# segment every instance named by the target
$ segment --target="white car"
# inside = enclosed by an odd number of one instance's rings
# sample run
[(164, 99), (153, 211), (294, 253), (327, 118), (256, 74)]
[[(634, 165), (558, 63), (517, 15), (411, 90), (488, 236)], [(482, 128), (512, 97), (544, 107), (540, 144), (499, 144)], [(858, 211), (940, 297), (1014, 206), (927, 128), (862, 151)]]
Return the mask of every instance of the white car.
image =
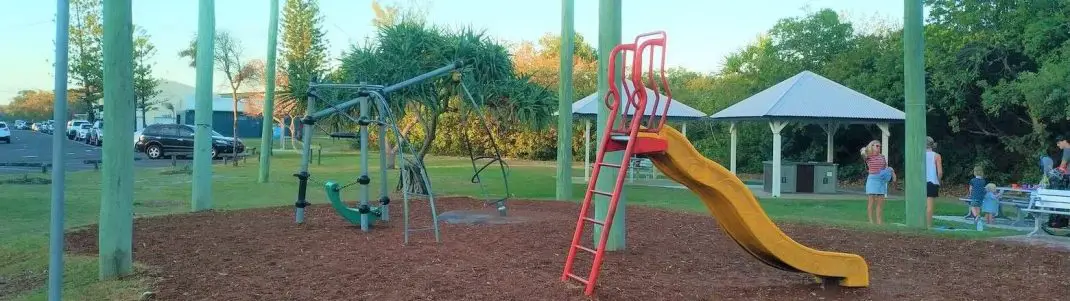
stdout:
[(74, 140), (78, 138), (78, 133), (80, 128), (82, 124), (89, 124), (88, 121), (79, 119), (77, 120), (72, 120), (68, 121), (66, 126), (68, 139)]
[(82, 123), (76, 131), (76, 136), (75, 140), (78, 141), (87, 141), (90, 130), (91, 132), (92, 124), (86, 123)]
[(5, 122), (0, 122), (0, 141), (3, 141), (10, 145), (11, 142), (11, 133), (10, 129)]

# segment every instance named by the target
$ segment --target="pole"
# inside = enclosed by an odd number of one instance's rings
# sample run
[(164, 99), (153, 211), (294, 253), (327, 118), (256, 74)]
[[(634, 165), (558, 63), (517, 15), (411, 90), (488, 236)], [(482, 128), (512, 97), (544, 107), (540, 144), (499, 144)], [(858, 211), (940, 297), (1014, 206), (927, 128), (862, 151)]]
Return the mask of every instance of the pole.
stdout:
[(562, 21), (560, 53), (559, 92), (559, 114), (557, 138), (558, 142), (557, 149), (557, 180), (556, 199), (561, 200), (568, 200), (572, 198), (572, 114), (571, 110), (572, 94), (573, 57), (574, 47), (574, 0), (562, 0)]
[(381, 220), (385, 221), (389, 221), (389, 192), (387, 168), (387, 141), (386, 120), (382, 116), (385, 112), (378, 112), (379, 116), (378, 117), (379, 123), (377, 124), (379, 140), (379, 153), (380, 183), (380, 196), (379, 200), (380, 206)]
[(212, 209), (212, 163), (211, 152), (212, 144), (211, 137), (213, 108), (212, 110), (213, 98), (212, 88), (213, 84), (214, 39), (215, 27), (214, 0), (199, 0), (199, 18), (196, 60), (195, 122), (193, 183), (191, 208), (194, 212)]
[(359, 102), (360, 116), (360, 165), (361, 175), (357, 182), (361, 185), (359, 210), (361, 210), (360, 226), (362, 231), (366, 232), (370, 231), (370, 222), (367, 209), (369, 205), (370, 191), (368, 184), (370, 180), (368, 173), (368, 129), (369, 107), (367, 97), (361, 97)]
[[(297, 176), (299, 180), (299, 187), (297, 199), (295, 203), (295, 216), (297, 224), (303, 224), (305, 220), (305, 209), (309, 204), (306, 198), (308, 178), (310, 177), (308, 171), (311, 159), (311, 140), (313, 124), (307, 124), (303, 122), (301, 127), (302, 131), (302, 147), (300, 167)], [(305, 119), (310, 119), (313, 112), (315, 113), (316, 97), (312, 96), (315, 88), (309, 88), (309, 94), (307, 97)], [(314, 77), (310, 83), (314, 83), (318, 80)]]
[(66, 132), (68, 61), (69, 37), (69, 0), (57, 0), (57, 6), (54, 93), (54, 106), (53, 120), (59, 128), (52, 134), (52, 173), (50, 231), (50, 247), (48, 281), (48, 301), (61, 301), (64, 265), (63, 257), (64, 249), (64, 227), (65, 177), (64, 154), (65, 135), (57, 134)]
[[(133, 274), (132, 248), (133, 208), (133, 149), (124, 143), (105, 143), (103, 146), (101, 196), (98, 236), (99, 274), (100, 280), (108, 280)], [(110, 0), (103, 3), (103, 33), (102, 47), (103, 51), (104, 113), (105, 124), (104, 135), (115, 141), (132, 141), (134, 129), (134, 104), (135, 96), (133, 86), (133, 39), (132, 6), (131, 0)]]
[[(603, 100), (609, 89), (608, 72), (619, 72), (619, 70), (608, 70), (610, 51), (621, 42), (621, 0), (599, 0), (599, 34), (598, 99)], [(622, 191), (617, 205), (612, 228), (608, 236), (605, 249), (609, 251), (623, 250), (625, 246), (625, 238), (626, 194)], [(601, 142), (610, 129), (606, 128), (609, 112), (606, 106), (600, 104), (597, 116), (598, 135), (596, 140)], [(612, 191), (617, 176), (616, 172), (599, 173), (597, 189), (601, 191)], [(598, 194), (595, 198), (595, 219), (604, 220), (609, 206), (609, 198)], [(603, 162), (623, 162), (623, 151), (607, 152)], [(601, 226), (595, 224), (594, 231), (594, 245), (598, 245), (598, 240), (601, 234)], [(620, 66), (621, 61), (616, 64)], [(601, 143), (597, 146), (601, 148)], [(617, 58), (622, 59), (623, 56)], [(620, 120), (624, 118), (616, 118)]]
[[(265, 95), (263, 109), (263, 120), (259, 172), (258, 183), (266, 183), (269, 181), (271, 151), (273, 147), (273, 120), (276, 73), (277, 38), (278, 26), (278, 10), (279, 0), (271, 0), (268, 35), (268, 44), (266, 68), (266, 80)], [(283, 135), (279, 135), (281, 141)]]
[(904, 25), (904, 72), (906, 124), (905, 147), (906, 172), (905, 221), (908, 227), (917, 228), (926, 228), (926, 186), (924, 161), (926, 124), (925, 105), (924, 59), (923, 55), (924, 47), (923, 7), (922, 0), (905, 0)]

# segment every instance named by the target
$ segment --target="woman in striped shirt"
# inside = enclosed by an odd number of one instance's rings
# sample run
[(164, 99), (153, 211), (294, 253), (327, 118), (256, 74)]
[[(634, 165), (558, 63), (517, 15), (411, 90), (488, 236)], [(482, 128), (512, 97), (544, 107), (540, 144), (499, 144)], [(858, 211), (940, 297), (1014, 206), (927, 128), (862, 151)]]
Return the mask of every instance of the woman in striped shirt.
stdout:
[(867, 177), (865, 185), (866, 193), (868, 195), (867, 216), (870, 223), (883, 224), (883, 207), (887, 190), (887, 175), (881, 174), (891, 172), (887, 169), (887, 158), (881, 152), (881, 142), (873, 139), (866, 147), (862, 149), (867, 168)]

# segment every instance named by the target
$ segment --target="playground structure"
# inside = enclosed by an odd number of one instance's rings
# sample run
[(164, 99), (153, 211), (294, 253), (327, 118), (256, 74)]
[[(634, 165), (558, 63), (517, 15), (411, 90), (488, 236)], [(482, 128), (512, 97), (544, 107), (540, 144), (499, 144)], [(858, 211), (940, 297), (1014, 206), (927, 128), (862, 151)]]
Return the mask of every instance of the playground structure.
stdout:
[[(386, 139), (386, 128), (391, 129), (399, 146), (399, 155), (403, 170), (413, 168), (419, 170), (420, 179), (412, 179), (403, 171), (401, 179), (403, 200), (404, 242), (408, 244), (410, 231), (433, 230), (436, 242), (441, 242), (437, 217), (433, 217), (431, 227), (424, 229), (411, 229), (409, 222), (410, 185), (417, 180), (427, 189), (426, 194), (431, 211), (435, 212), (434, 198), (424, 165), (415, 155), (405, 137), (397, 126), (397, 121), (392, 113), (387, 97), (391, 92), (449, 73), (464, 67), (466, 62), (459, 60), (437, 69), (389, 86), (362, 84), (339, 84), (314, 82), (310, 85), (306, 115), (302, 118), (303, 142), (301, 165), (299, 172), (293, 175), (299, 179), (297, 200), (295, 204), (295, 217), (298, 224), (304, 223), (305, 209), (309, 204), (306, 197), (308, 183), (310, 176), (308, 170), (311, 154), (312, 129), (317, 121), (333, 114), (340, 114), (359, 124), (359, 134), (348, 134), (334, 133), (332, 137), (351, 138), (359, 137), (361, 174), (355, 183), (361, 185), (359, 204), (355, 209), (347, 206), (342, 199), (341, 190), (353, 184), (341, 185), (332, 181), (326, 182), (324, 188), (333, 207), (342, 218), (368, 232), (378, 220), (389, 221), (389, 198), (386, 174), (386, 143), (380, 143), (380, 177), (381, 175), (379, 206), (375, 207), (370, 206), (370, 187), (371, 179), (368, 174), (368, 126), (373, 124), (378, 127), (380, 139)], [(335, 105), (329, 103), (327, 108), (317, 111), (314, 106), (321, 97), (318, 93), (319, 89), (356, 89), (358, 98)], [(359, 105), (360, 117), (354, 118), (343, 111)], [(370, 101), (374, 102), (377, 115), (372, 118)]]
[[(702, 156), (680, 132), (665, 124), (671, 93), (665, 73), (666, 33), (659, 31), (638, 35), (632, 44), (619, 44), (610, 51), (608, 77), (609, 91), (604, 98), (610, 112), (598, 150), (590, 181), (583, 200), (561, 278), (562, 281), (575, 280), (585, 285), (585, 295), (591, 295), (594, 291), (617, 207), (629, 167), (628, 160), (633, 156), (649, 157), (663, 174), (688, 188), (697, 195), (727, 234), (745, 250), (761, 262), (781, 270), (811, 274), (824, 283), (836, 284), (847, 287), (865, 287), (869, 285), (868, 266), (863, 258), (857, 255), (815, 250), (797, 243), (781, 231), (764, 212), (754, 196), (739, 178), (719, 164)], [(597, 190), (599, 174), (604, 166), (617, 169), (615, 184), (610, 192)], [(602, 221), (588, 216), (594, 195), (609, 197), (607, 212)], [(588, 276), (584, 277), (574, 272), (574, 261), (579, 250), (594, 256)], [(580, 241), (587, 223), (595, 224), (596, 248), (582, 246)], [(606, 153), (623, 150), (623, 162), (604, 162)], [(643, 84), (650, 84), (655, 92), (654, 106), (648, 107), (648, 94), (643, 92)], [(667, 102), (660, 113), (647, 108), (658, 108), (659, 89), (664, 89)], [(657, 71), (654, 65), (655, 51), (659, 47), (661, 51)], [(644, 77), (644, 57), (648, 52), (650, 61)], [(629, 90), (626, 80), (630, 80), (636, 91)], [(626, 63), (617, 67), (617, 57)], [(618, 70), (622, 75), (618, 83), (617, 74)]]
[[(311, 176), (308, 170), (311, 157), (311, 146), (312, 130), (317, 121), (334, 114), (342, 115), (359, 125), (358, 133), (329, 133), (332, 138), (357, 139), (360, 150), (360, 175), (354, 182), (344, 185), (330, 180), (323, 184), (328, 201), (338, 215), (364, 232), (370, 231), (378, 221), (390, 221), (390, 207), (389, 186), (387, 180), (387, 144), (382, 142), (386, 140), (388, 130), (393, 134), (399, 146), (399, 157), (401, 164), (401, 187), (403, 200), (404, 240), (407, 244), (412, 231), (434, 230), (436, 242), (440, 242), (439, 220), (429, 178), (424, 165), (398, 126), (397, 120), (392, 112), (388, 97), (390, 93), (441, 75), (452, 73), (454, 82), (459, 84), (470, 104), (467, 115), (474, 114), (478, 116), (489, 136), (490, 128), (475, 99), (461, 79), (458, 71), (466, 65), (465, 61), (459, 61), (390, 86), (363, 84), (310, 83), (307, 112), (302, 119), (303, 129), (303, 142), (301, 168), (295, 175), (299, 182), (297, 201), (295, 205), (295, 217), (298, 224), (304, 223), (305, 209), (310, 204), (307, 200), (307, 186)], [(484, 206), (493, 205), (501, 217), (508, 215), (505, 202), (509, 196), (507, 165), (501, 157), (501, 153), (492, 134), (490, 138), (495, 152), (493, 156), (476, 156), (469, 143), (467, 129), (463, 135), (465, 146), (468, 150), (474, 173), (470, 181), (479, 185), (485, 199)], [(371, 206), (371, 178), (369, 174), (369, 127), (374, 125), (378, 128), (379, 146), (379, 187), (378, 206)], [(410, 227), (409, 203), (412, 195), (427, 197), (433, 217), (430, 228), (414, 229)], [(500, 166), (505, 186), (505, 196), (500, 198), (486, 199), (488, 195), (479, 174), (495, 162)], [(337, 89), (356, 90), (357, 98), (335, 105), (325, 101), (319, 92), (324, 89)], [(361, 185), (357, 207), (351, 207), (343, 201), (342, 190), (356, 184)], [(360, 116), (355, 118), (344, 112), (356, 105)], [(423, 189), (422, 193), (413, 192), (410, 187), (417, 180)], [(317, 111), (314, 105), (323, 100), (327, 107)], [(477, 161), (488, 159), (481, 167), (477, 167)], [(416, 169), (415, 173), (408, 173), (407, 169)], [(415, 174), (420, 178), (412, 178)]]

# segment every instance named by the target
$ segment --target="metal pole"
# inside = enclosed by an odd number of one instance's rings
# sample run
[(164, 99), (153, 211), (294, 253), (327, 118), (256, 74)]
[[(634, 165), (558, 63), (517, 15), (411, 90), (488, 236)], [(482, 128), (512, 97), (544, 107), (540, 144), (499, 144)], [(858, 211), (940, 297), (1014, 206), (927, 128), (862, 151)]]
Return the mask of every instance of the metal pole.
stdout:
[(266, 183), (269, 181), (271, 151), (273, 143), (273, 123), (274, 101), (276, 74), (277, 37), (278, 27), (278, 0), (270, 0), (270, 13), (268, 35), (268, 44), (266, 68), (266, 80), (265, 95), (263, 109), (263, 120), (260, 160), (258, 183)]
[[(599, 39), (598, 100), (604, 99), (609, 90), (608, 72), (620, 73), (620, 70), (608, 70), (610, 51), (621, 42), (621, 0), (599, 0)], [(613, 251), (625, 249), (626, 226), (625, 222), (626, 196), (622, 191), (619, 199), (611, 229), (605, 246), (606, 250)], [(609, 132), (606, 126), (610, 112), (606, 106), (600, 104), (597, 116), (598, 135), (596, 141), (602, 141), (604, 136)], [(597, 188), (602, 191), (612, 191), (617, 176), (615, 172), (600, 173), (598, 179), (592, 179), (598, 183)], [(609, 198), (601, 195), (595, 197), (595, 219), (604, 220), (609, 208)], [(623, 162), (623, 151), (607, 152), (604, 158), (604, 162)], [(594, 245), (598, 245), (602, 227), (595, 224), (593, 239)], [(623, 56), (618, 57), (617, 67), (623, 60)], [(621, 78), (622, 74), (618, 74), (617, 78)]]
[(926, 213), (926, 198), (925, 155), (926, 109), (924, 73), (924, 36), (923, 9), (922, 0), (905, 0), (904, 27), (904, 74), (906, 123), (905, 128), (906, 182), (905, 211), (906, 216), (905, 220), (908, 227), (919, 228), (927, 228)]
[(214, 8), (214, 0), (200, 0), (199, 5), (199, 19), (196, 61), (195, 122), (193, 184), (191, 210), (195, 212), (212, 209), (212, 162), (211, 153), (212, 145), (211, 136), (212, 128), (213, 82), (215, 19)]
[(63, 257), (64, 247), (64, 236), (65, 168), (64, 163), (65, 147), (65, 136), (57, 133), (66, 133), (67, 107), (68, 51), (69, 45), (69, 0), (57, 0), (55, 65), (53, 119), (57, 128), (52, 135), (52, 173), (50, 231), (50, 247), (48, 281), (48, 300), (53, 301), (61, 300), (64, 265)]
[[(302, 122), (302, 153), (299, 172), (296, 176), (299, 178), (299, 185), (298, 198), (295, 204), (295, 212), (296, 222), (301, 225), (305, 220), (305, 209), (309, 204), (306, 199), (307, 186), (309, 175), (308, 171), (311, 159), (311, 147), (312, 129), (314, 125), (314, 118), (312, 122)], [(316, 99), (312, 90), (310, 89), (306, 107), (306, 119), (310, 118), (310, 114), (315, 111)]]
[[(132, 246), (133, 226), (133, 149), (124, 143), (105, 143), (103, 147), (103, 164), (98, 234), (99, 276), (100, 280), (108, 280), (133, 274)], [(105, 122), (108, 126), (104, 128), (104, 135), (115, 141), (132, 141), (134, 129), (133, 45), (132, 0), (110, 0), (103, 3), (103, 26), (104, 32), (102, 41), (104, 97), (103, 101)]]
[(370, 223), (368, 210), (369, 206), (370, 190), (368, 186), (370, 179), (368, 175), (368, 129), (369, 107), (367, 97), (361, 97), (359, 102), (360, 116), (360, 166), (361, 174), (358, 182), (361, 186), (360, 204), (358, 208), (361, 212), (360, 225), (362, 231), (366, 232), (370, 231)]
[[(443, 75), (457, 69), (461, 68), (466, 64), (462, 61), (457, 61), (455, 62), (437, 69), (417, 76), (384, 88), (382, 89), (381, 94), (385, 95), (397, 90), (404, 88), (410, 85), (418, 83), (431, 78)], [(317, 120), (342, 111), (359, 104), (361, 98), (356, 98), (331, 107), (310, 115)], [(319, 86), (330, 86), (328, 84), (318, 85)]]
[(557, 165), (557, 180), (556, 199), (561, 200), (568, 200), (572, 198), (572, 119), (571, 105), (572, 101), (572, 84), (574, 41), (574, 0), (562, 0), (562, 24), (560, 54), (558, 126)]
[(380, 197), (379, 201), (380, 205), (381, 219), (384, 221), (389, 221), (389, 197), (387, 167), (387, 140), (386, 121), (382, 116), (383, 112), (379, 111), (378, 119), (380, 122), (378, 125), (379, 146), (380, 186)]

